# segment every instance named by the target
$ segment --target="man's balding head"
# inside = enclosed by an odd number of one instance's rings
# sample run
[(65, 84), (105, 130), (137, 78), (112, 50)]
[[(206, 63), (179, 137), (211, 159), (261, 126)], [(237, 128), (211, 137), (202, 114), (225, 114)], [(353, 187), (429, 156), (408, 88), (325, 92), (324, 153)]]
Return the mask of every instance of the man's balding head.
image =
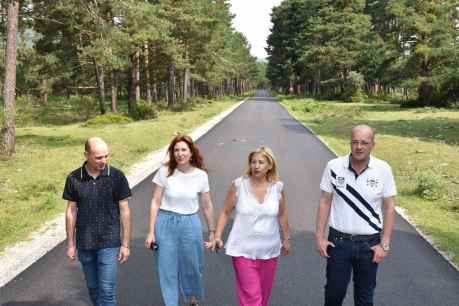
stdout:
[(87, 139), (85, 143), (85, 152), (84, 154), (86, 158), (86, 165), (88, 169), (91, 173), (100, 173), (105, 167), (107, 163), (109, 154), (108, 147), (104, 140), (99, 137), (92, 137)]
[(96, 148), (104, 148), (108, 151), (108, 147), (106, 143), (102, 138), (98, 137), (91, 137), (87, 139), (85, 143), (85, 151), (86, 153), (90, 153)]
[(358, 163), (363, 164), (368, 164), (371, 152), (375, 144), (374, 141), (374, 136), (375, 134), (373, 129), (367, 125), (357, 125), (352, 128), (351, 133), (351, 156), (353, 165)]
[(357, 125), (352, 128), (351, 131), (351, 139), (357, 134), (361, 134), (365, 135), (370, 138), (371, 138), (372, 142), (374, 143), (375, 132), (374, 129), (367, 125), (363, 124), (359, 125)]

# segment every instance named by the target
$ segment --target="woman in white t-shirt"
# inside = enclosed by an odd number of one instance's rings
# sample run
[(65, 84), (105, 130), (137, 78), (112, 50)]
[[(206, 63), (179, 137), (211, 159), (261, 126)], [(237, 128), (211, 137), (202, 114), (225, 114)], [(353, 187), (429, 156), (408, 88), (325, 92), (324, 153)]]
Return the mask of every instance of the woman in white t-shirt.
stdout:
[[(245, 176), (235, 179), (230, 187), (221, 213), (218, 220), (214, 241), (206, 245), (214, 250), (223, 247), (221, 236), (228, 219), (234, 209), (235, 211), (234, 222), (225, 247), (227, 255), (231, 256), (236, 278), (237, 295), (241, 306), (267, 306), (273, 283), (279, 254), (288, 255), (290, 251), (290, 232), (283, 188), (283, 184), (278, 178), (276, 162), (274, 155), (270, 149), (263, 146), (250, 153), (248, 157), (248, 168)], [(280, 229), (282, 230), (283, 236), (282, 242), (280, 236)]]
[(202, 228), (198, 212), (200, 204), (203, 209), (209, 232), (209, 240), (212, 241), (215, 230), (213, 219), (213, 207), (209, 191), (208, 176), (204, 169), (203, 159), (197, 147), (189, 136), (179, 135), (174, 138), (168, 148), (169, 161), (159, 169), (153, 179), (154, 188), (151, 203), (148, 235), (145, 241), (145, 247), (157, 250), (157, 266), (162, 296), (166, 306), (179, 306), (180, 290), (184, 295), (185, 301), (191, 305), (197, 305), (202, 300), (203, 292), (203, 245)]

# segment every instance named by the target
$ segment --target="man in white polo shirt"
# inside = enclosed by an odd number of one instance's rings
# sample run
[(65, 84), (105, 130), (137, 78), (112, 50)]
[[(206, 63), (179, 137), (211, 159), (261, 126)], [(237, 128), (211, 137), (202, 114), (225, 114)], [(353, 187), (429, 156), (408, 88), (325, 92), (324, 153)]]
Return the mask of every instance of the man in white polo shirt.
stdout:
[[(374, 139), (374, 130), (366, 125), (358, 125), (351, 130), (351, 154), (336, 158), (328, 162), (323, 174), (320, 186), (322, 192), (316, 219), (316, 246), (321, 256), (327, 258), (325, 294), (325, 306), (341, 306), (352, 274), (354, 285), (354, 306), (372, 306), (378, 265), (390, 252), (390, 241), (395, 219), (395, 203), (396, 187), (390, 166), (385, 162), (370, 155), (375, 144)], [(325, 232), (328, 220), (329, 236), (325, 239)]]

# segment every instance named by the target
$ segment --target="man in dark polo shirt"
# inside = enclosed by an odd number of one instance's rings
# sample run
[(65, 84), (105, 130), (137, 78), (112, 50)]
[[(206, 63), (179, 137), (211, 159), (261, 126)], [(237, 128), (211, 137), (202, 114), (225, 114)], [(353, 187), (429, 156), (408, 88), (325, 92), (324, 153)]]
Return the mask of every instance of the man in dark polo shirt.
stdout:
[(88, 287), (90, 298), (94, 306), (116, 306), (116, 286), (118, 262), (122, 263), (126, 261), (131, 253), (129, 248), (131, 227), (128, 199), (132, 194), (125, 176), (121, 171), (107, 164), (109, 153), (107, 145), (101, 138), (93, 137), (86, 140), (84, 153), (86, 160), (82, 166), (74, 171), (67, 177), (63, 195), (64, 199), (68, 201), (66, 213), (67, 255), (70, 261), (74, 261), (78, 252), (78, 258), (82, 265)]

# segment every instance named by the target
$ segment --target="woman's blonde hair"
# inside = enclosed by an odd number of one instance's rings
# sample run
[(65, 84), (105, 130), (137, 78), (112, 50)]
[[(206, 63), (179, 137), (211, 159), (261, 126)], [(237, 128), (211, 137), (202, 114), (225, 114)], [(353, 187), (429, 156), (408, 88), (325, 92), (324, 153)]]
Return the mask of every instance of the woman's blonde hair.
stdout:
[(250, 166), (252, 159), (253, 158), (255, 154), (260, 154), (264, 156), (267, 160), (271, 168), (268, 171), (266, 175), (268, 181), (271, 182), (279, 181), (280, 180), (277, 169), (277, 165), (276, 160), (274, 154), (270, 148), (265, 146), (261, 146), (255, 150), (250, 152), (248, 156), (248, 166), (245, 172), (246, 177), (247, 176), (251, 176), (252, 175)]

